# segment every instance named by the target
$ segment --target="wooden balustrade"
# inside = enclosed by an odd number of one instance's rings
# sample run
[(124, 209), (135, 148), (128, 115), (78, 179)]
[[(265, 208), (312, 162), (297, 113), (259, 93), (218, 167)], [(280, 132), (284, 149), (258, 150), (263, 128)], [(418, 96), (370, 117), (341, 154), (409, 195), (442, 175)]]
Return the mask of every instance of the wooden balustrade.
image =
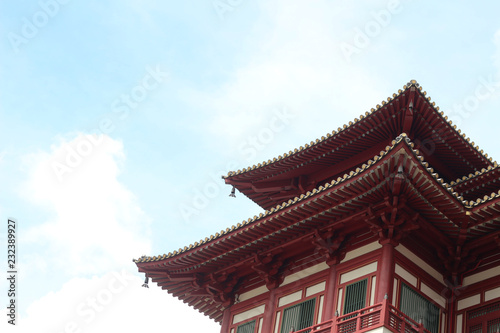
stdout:
[(390, 304), (384, 298), (383, 302), (374, 305), (348, 314), (336, 317), (332, 319), (295, 332), (293, 333), (360, 333), (372, 330), (383, 326), (392, 332), (397, 333), (431, 333), (423, 327), (423, 325), (416, 322)]
[(388, 305), (388, 322), (386, 327), (391, 328), (393, 332), (410, 333), (431, 333), (424, 328), (422, 323), (418, 323), (410, 318), (399, 310), (391, 305)]

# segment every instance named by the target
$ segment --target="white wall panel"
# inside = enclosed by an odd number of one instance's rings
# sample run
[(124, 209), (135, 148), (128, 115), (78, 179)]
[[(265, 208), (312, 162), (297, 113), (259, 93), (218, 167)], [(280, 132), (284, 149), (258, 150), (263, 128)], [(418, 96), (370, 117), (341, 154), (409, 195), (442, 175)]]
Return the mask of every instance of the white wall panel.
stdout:
[(460, 300), (457, 303), (457, 310), (459, 311), (465, 308), (467, 308), (473, 306), (474, 306), (480, 303), (480, 294), (476, 294), (478, 295), (471, 296), (467, 298)]
[(312, 286), (311, 286), (306, 289), (306, 297), (308, 297), (317, 293), (324, 291), (326, 287), (326, 281), (324, 281)]
[(284, 281), (282, 284), (282, 286), (299, 280), (303, 278), (305, 278), (316, 273), (329, 269), (329, 267), (325, 262), (318, 264), (285, 277)]
[(404, 279), (416, 288), (417, 286), (417, 277), (416, 277), (412, 274), (399, 265), (397, 263), (395, 266), (395, 273)]
[(463, 319), (462, 314), (458, 315), (457, 314), (456, 323), (456, 331), (457, 333), (461, 333), (463, 332), (463, 328), (462, 325)]
[(264, 304), (246, 311), (242, 312), (233, 316), (233, 324), (239, 323), (252, 317), (260, 315), (264, 313), (265, 306)]
[(283, 306), (297, 301), (301, 299), (302, 297), (302, 290), (300, 290), (298, 291), (293, 293), (279, 298), (278, 307), (282, 307)]
[(421, 291), (439, 305), (444, 308), (446, 308), (446, 299), (442, 296), (436, 292), (424, 283), (422, 281), (421, 286)]
[(463, 286), (467, 286), (496, 276), (500, 277), (500, 267), (495, 267), (485, 271), (465, 277), (463, 282)]
[(413, 253), (402, 245), (396, 246), (396, 250), (409, 259), (415, 264), (421, 268), (428, 273), (438, 281), (444, 285), (446, 286), (446, 285), (443, 280), (443, 276), (436, 270)]
[(486, 302), (496, 298), (499, 298), (500, 296), (500, 287), (494, 289), (486, 291), (485, 294), (485, 300)]
[(345, 257), (341, 262), (342, 263), (350, 260), (360, 256), (374, 251), (381, 248), (382, 247), (378, 242), (374, 242), (369, 244), (368, 244), (352, 251), (348, 252)]
[(369, 264), (350, 271), (341, 275), (340, 280), (340, 284), (342, 284), (350, 281), (365, 275), (375, 272), (377, 269), (377, 262), (373, 262)]

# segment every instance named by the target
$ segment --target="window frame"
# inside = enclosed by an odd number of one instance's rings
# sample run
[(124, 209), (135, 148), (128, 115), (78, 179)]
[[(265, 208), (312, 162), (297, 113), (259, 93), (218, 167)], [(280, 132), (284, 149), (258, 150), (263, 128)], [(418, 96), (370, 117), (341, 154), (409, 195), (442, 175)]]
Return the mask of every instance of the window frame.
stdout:
[[(308, 301), (312, 299), (316, 299), (314, 309), (313, 318), (313, 322), (311, 326), (318, 324), (318, 319), (323, 317), (323, 313), (319, 313), (324, 311), (324, 307), (326, 287), (327, 282), (323, 276), (313, 279), (308, 283), (300, 288), (296, 289), (288, 288), (280, 290), (281, 292), (277, 293), (276, 298), (276, 306), (274, 310), (273, 329), (277, 329), (277, 332), (281, 332), (283, 323), (283, 315), (285, 310), (298, 304)], [(301, 297), (299, 300), (285, 304), (286, 305), (279, 306), (279, 300), (284, 297), (296, 293), (300, 291), (301, 293)], [(325, 289), (306, 297), (307, 289), (321, 283), (325, 281)]]
[(257, 318), (256, 318), (243, 322), (238, 323), (236, 327), (233, 329), (235, 329), (235, 333), (238, 333), (239, 328), (244, 325), (246, 325), (253, 322), (254, 324), (253, 332), (251, 333), (255, 333), (258, 328), (258, 323)]
[[(378, 270), (337, 285), (335, 300), (336, 300), (335, 308), (339, 316), (344, 316), (345, 302), (346, 290), (347, 286), (357, 283), (363, 280), (367, 280), (367, 285), (365, 297), (365, 308), (371, 306), (372, 298), (372, 294), (376, 293), (376, 286), (373, 286), (373, 277), (377, 278), (378, 276), (377, 274)], [(339, 278), (343, 274), (351, 270), (341, 272), (338, 276)], [(365, 264), (369, 264), (369, 262)]]
[[(243, 325), (255, 320), (256, 324), (254, 328), (254, 333), (259, 332), (260, 327), (263, 323), (263, 320), (266, 309), (265, 310), (266, 302), (262, 301), (251, 302), (253, 303), (246, 305), (243, 307), (237, 307), (241, 304), (234, 304), (237, 306), (234, 312), (235, 313), (231, 313), (231, 322), (229, 326), (228, 333), (236, 333), (239, 326)], [(237, 323), (233, 323), (234, 317), (247, 311), (260, 307), (260, 306), (264, 306), (264, 313), (253, 316), (241, 321)]]
[[(487, 333), (487, 326), (489, 321), (497, 319), (500, 319), (500, 301), (497, 300), (492, 302), (488, 303), (479, 304), (479, 305), (465, 311), (466, 325), (466, 332), (469, 333), (473, 326), (481, 325), (483, 333)], [(488, 308), (489, 307), (498, 307), (497, 309), (491, 312), (476, 317), (471, 319), (469, 317), (473, 312), (478, 311), (484, 308)]]
[(284, 333), (289, 333), (287, 332), (282, 332), (285, 317), (285, 313), (287, 310), (302, 304), (313, 301), (314, 299), (314, 303), (312, 316), (312, 320), (311, 324), (305, 327), (294, 327), (294, 331), (296, 331), (301, 330), (314, 325), (316, 320), (317, 320), (316, 316), (318, 311), (317, 307), (318, 299), (317, 297), (311, 297), (309, 298), (304, 300), (302, 299), (299, 303), (293, 304), (287, 304), (287, 306), (283, 308), (281, 317), (280, 322), (279, 332)]
[[(353, 282), (354, 281), (348, 281), (351, 283), (346, 283), (343, 288), (343, 296), (342, 304), (341, 315), (347, 315), (354, 312), (364, 308), (367, 307), (367, 301), (370, 295), (369, 284), (371, 282), (371, 278), (369, 276), (365, 276), (365, 277), (360, 278)], [(354, 310), (347, 313), (345, 313), (346, 308), (347, 290), (348, 287), (359, 283), (363, 281), (366, 281), (364, 295), (364, 305), (359, 309)]]
[[(401, 308), (403, 299), (403, 284), (408, 289), (424, 300), (430, 305), (434, 307), (438, 310), (437, 317), (437, 322), (436, 326), (437, 330), (436, 333), (440, 333), (441, 331), (442, 309), (439, 305), (432, 301), (429, 297), (419, 290), (417, 289), (411, 284), (403, 280), (401, 280), (399, 288), (398, 297), (398, 309), (404, 314), (418, 323), (419, 319), (415, 319), (410, 316), (404, 312)], [(428, 329), (424, 324), (424, 328), (430, 332), (429, 327)]]

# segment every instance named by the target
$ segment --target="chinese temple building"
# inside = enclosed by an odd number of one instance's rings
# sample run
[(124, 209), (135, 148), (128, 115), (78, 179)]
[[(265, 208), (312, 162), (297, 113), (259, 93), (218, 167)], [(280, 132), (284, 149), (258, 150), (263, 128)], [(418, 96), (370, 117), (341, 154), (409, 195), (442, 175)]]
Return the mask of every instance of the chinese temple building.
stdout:
[(424, 332), (437, 333), (454, 332), (489, 333), (500, 332), (500, 167), (449, 121), (416, 81), (411, 81), (395, 94), (369, 112), (327, 135), (273, 159), (226, 175), (224, 180), (263, 208), (265, 212), (172, 253), (134, 260), (139, 270), (168, 292), (221, 324), (221, 333), (358, 332)]

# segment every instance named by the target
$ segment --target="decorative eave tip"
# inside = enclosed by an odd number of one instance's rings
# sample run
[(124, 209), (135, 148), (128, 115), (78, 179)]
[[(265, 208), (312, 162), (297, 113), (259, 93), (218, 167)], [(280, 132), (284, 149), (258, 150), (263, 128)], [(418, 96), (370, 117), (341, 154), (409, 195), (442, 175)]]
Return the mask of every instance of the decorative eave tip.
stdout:
[(413, 79), (411, 80), (407, 83), (408, 88), (410, 86), (420, 87), (420, 85), (415, 79)]

